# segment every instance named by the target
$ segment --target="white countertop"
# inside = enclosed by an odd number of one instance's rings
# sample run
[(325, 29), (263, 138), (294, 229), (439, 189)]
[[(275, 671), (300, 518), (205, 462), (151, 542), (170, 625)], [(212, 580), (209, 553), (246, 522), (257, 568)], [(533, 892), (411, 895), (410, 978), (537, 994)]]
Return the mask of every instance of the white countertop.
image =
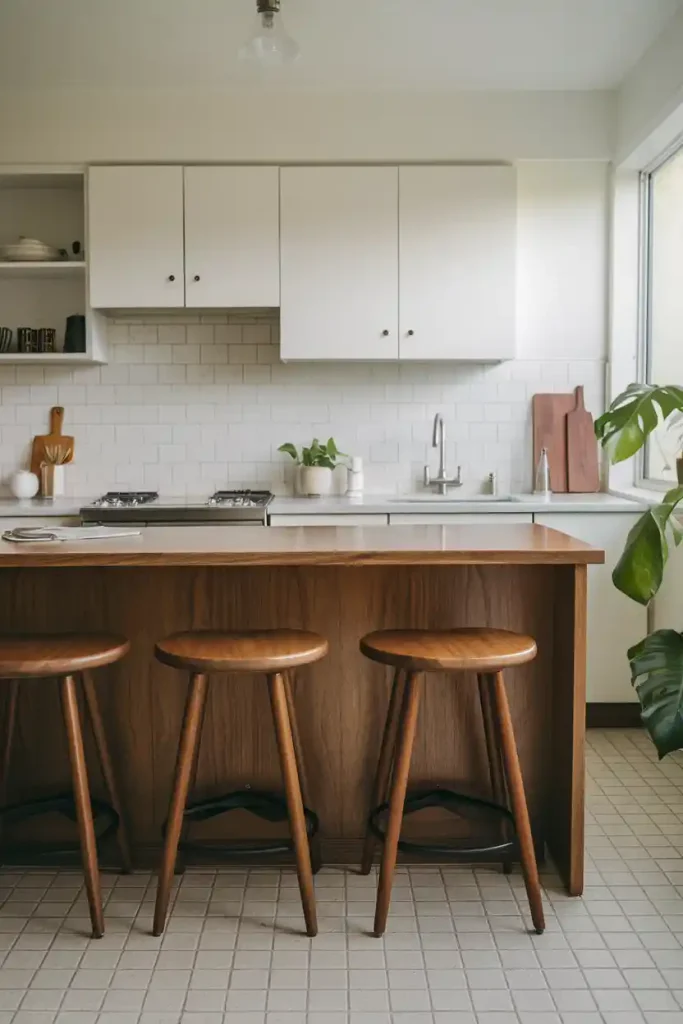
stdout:
[[(325, 498), (275, 497), (269, 508), (269, 515), (374, 514), (486, 513), (577, 512), (633, 512), (648, 505), (631, 498), (611, 493), (552, 495), (550, 501), (543, 501), (530, 494), (517, 496), (515, 501), (493, 500), (484, 496), (453, 500), (452, 496), (421, 501), (412, 501), (389, 495), (367, 495), (360, 499), (351, 499), (342, 496)], [(63, 497), (50, 500), (37, 498), (24, 501), (9, 498), (0, 500), (0, 518), (47, 517), (78, 517), (80, 508), (92, 501), (92, 497)]]
[(466, 498), (455, 498), (451, 495), (429, 498), (419, 501), (387, 495), (365, 495), (361, 500), (344, 497), (314, 498), (296, 497), (276, 497), (269, 507), (269, 515), (364, 514), (378, 513), (382, 514), (493, 513), (574, 512), (634, 512), (647, 506), (627, 497), (603, 493), (590, 494), (553, 494), (549, 500), (542, 500), (531, 494), (517, 495), (514, 500), (493, 500), (486, 496), (473, 496)]
[(40, 498), (35, 498), (21, 501), (13, 498), (0, 498), (0, 518), (39, 517), (61, 517), (78, 516), (80, 508), (92, 501), (92, 497), (85, 498), (73, 497), (62, 497), (48, 500)]

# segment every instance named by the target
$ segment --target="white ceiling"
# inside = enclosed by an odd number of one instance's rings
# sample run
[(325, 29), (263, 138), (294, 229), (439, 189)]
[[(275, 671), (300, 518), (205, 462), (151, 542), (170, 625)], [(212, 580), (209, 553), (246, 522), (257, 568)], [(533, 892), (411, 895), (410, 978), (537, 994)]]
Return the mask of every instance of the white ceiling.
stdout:
[[(615, 87), (666, 25), (682, 0), (281, 0), (287, 28), (302, 48), (299, 62), (257, 82), (269, 89), (368, 90), (589, 90)], [(236, 60), (236, 51), (249, 33), (256, 0), (0, 0), (0, 87), (43, 88), (79, 86), (98, 88), (231, 88), (257, 85), (252, 73)]]

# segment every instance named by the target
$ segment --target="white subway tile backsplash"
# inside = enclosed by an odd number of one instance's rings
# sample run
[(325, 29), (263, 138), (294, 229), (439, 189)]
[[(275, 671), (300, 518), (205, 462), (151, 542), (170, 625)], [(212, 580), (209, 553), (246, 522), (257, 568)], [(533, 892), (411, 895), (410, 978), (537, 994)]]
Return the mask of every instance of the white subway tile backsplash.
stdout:
[(305, 445), (313, 436), (334, 437), (345, 452), (365, 457), (367, 490), (378, 492), (404, 492), (418, 487), (425, 460), (435, 468), (437, 454), (431, 447), (432, 419), (440, 411), (446, 420), (448, 468), (462, 464), (466, 491), (480, 491), (490, 471), (497, 471), (500, 489), (527, 489), (531, 481), (531, 396), (537, 391), (561, 391), (583, 383), (588, 409), (599, 414), (604, 402), (604, 365), (603, 361), (521, 360), (493, 365), (451, 364), (286, 364), (279, 362), (277, 315), (272, 313), (195, 314), (185, 312), (119, 317), (108, 324), (110, 363), (105, 367), (0, 367), (0, 479), (4, 480), (26, 461), (32, 435), (47, 430), (50, 405), (66, 406), (65, 430), (76, 438), (76, 461), (67, 468), (68, 493), (87, 496), (114, 486), (155, 488), (170, 496), (204, 492), (222, 486), (264, 486), (284, 494), (293, 487), (293, 463), (276, 450), (283, 440)]

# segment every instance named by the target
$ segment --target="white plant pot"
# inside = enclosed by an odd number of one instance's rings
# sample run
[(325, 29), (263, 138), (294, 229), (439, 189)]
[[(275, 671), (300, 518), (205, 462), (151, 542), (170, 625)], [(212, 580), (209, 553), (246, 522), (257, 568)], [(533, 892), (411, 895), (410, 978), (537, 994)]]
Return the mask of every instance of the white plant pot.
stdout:
[(324, 467), (308, 467), (302, 466), (300, 470), (300, 487), (303, 494), (310, 497), (322, 497), (330, 494), (332, 487), (332, 470)]

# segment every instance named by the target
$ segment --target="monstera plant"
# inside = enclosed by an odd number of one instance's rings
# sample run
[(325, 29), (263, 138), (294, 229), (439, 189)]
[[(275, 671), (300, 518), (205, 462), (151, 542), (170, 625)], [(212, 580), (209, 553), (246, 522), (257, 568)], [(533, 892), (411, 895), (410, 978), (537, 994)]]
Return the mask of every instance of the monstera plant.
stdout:
[[(642, 707), (642, 719), (661, 757), (683, 747), (683, 633), (670, 629), (661, 629), (651, 633), (628, 651), (632, 680)], [(683, 538), (683, 530), (676, 515), (677, 508), (683, 500), (683, 484), (668, 490), (660, 503), (648, 509), (629, 532), (625, 548), (613, 573), (613, 581), (616, 587), (631, 599), (647, 607), (658, 592), (672, 545), (677, 547)], [(678, 419), (683, 408), (683, 387), (631, 384), (596, 422), (595, 433), (613, 464), (632, 458), (642, 447), (651, 433), (666, 420), (670, 424)]]

